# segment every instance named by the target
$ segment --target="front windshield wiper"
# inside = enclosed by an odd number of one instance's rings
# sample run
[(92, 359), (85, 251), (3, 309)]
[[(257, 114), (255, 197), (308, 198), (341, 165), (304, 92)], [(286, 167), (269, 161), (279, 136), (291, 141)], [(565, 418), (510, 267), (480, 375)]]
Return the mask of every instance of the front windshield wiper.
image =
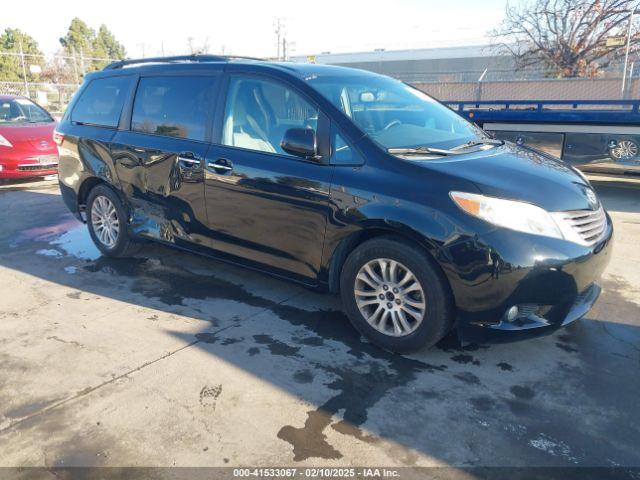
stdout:
[(387, 152), (391, 154), (398, 155), (431, 155), (446, 156), (456, 154), (456, 152), (449, 150), (439, 149), (422, 146), (421, 147), (409, 148), (388, 148)]
[(474, 146), (489, 145), (500, 146), (504, 144), (504, 141), (497, 139), (488, 138), (484, 138), (479, 140), (473, 140), (452, 148), (451, 151), (458, 152), (456, 151), (463, 150), (469, 148), (476, 147)]

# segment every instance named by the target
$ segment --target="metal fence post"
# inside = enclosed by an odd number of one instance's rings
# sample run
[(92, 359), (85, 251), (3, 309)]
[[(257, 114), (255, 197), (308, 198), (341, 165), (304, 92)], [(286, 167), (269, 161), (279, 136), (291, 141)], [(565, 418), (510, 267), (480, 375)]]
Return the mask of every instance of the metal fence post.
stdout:
[(482, 99), (482, 82), (489, 68), (485, 68), (485, 69), (478, 79), (477, 81), (476, 90), (476, 101), (481, 101)]
[(76, 82), (76, 84), (80, 84), (76, 59), (76, 52), (74, 47), (72, 45), (71, 49), (73, 62), (74, 74)]
[(81, 71), (82, 77), (84, 77), (86, 73), (85, 68), (84, 57), (82, 48), (80, 48), (80, 61)]
[(627, 37), (627, 42), (625, 52), (624, 62), (624, 66), (621, 91), (623, 98), (625, 98), (626, 85), (627, 75), (627, 67), (630, 50), (632, 29), (634, 16), (638, 11), (637, 6), (630, 11), (628, 28)]
[(25, 61), (24, 57), (22, 41), (21, 39), (19, 43), (20, 52), (21, 66), (22, 64), (23, 80), (24, 83), (25, 95), (30, 98), (30, 94), (28, 84)]
[(633, 78), (634, 72), (635, 62), (631, 62), (629, 69), (629, 74), (628, 74), (625, 92), (623, 92), (623, 98), (625, 99), (632, 98), (633, 86)]

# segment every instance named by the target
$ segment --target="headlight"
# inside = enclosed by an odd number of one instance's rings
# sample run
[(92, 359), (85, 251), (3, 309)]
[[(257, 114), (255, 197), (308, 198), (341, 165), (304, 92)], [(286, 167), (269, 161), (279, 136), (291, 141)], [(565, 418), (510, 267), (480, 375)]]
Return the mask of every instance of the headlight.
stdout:
[(527, 233), (562, 239), (563, 235), (552, 216), (544, 209), (528, 203), (497, 198), (463, 192), (453, 192), (449, 194), (456, 204), (465, 212), (495, 225), (506, 228)]
[(6, 138), (1, 135), (0, 136), (0, 145), (3, 146), (9, 147), (13, 147), (13, 146)]

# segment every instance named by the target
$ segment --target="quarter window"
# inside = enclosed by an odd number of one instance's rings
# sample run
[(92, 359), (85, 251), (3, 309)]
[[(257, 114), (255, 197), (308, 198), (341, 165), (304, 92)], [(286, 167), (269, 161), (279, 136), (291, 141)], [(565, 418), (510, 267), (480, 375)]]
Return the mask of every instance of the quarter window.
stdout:
[(333, 151), (331, 159), (331, 164), (342, 165), (360, 165), (364, 163), (362, 158), (356, 149), (349, 144), (339, 132), (337, 128), (333, 124), (332, 129), (332, 139)]
[(287, 155), (282, 149), (280, 145), (285, 132), (291, 128), (310, 128), (317, 132), (318, 110), (310, 104), (294, 91), (286, 86), (272, 81), (259, 79), (234, 77), (230, 81), (224, 120), (222, 143), (225, 145), (278, 154)]
[(216, 78), (201, 76), (165, 76), (163, 77), (145, 77), (140, 80), (137, 91), (132, 116), (132, 130), (144, 133), (204, 141), (208, 118), (214, 102), (215, 84)]
[(85, 90), (84, 90), (75, 106), (70, 119), (75, 122), (107, 127), (117, 127), (124, 104), (130, 78), (121, 76), (92, 80)]

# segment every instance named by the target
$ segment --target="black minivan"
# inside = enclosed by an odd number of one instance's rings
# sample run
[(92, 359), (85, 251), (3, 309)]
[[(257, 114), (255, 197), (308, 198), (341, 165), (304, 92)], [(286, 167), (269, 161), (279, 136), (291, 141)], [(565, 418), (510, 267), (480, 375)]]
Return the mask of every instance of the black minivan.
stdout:
[(385, 349), (404, 352), (435, 344), (454, 326), (463, 342), (506, 339), (548, 333), (584, 316), (599, 296), (598, 280), (610, 259), (612, 223), (587, 180), (578, 171), (548, 154), (494, 139), (421, 91), (391, 78), (359, 70), (324, 65), (283, 63), (207, 55), (120, 61), (87, 76), (54, 134), (60, 150), (59, 177), (61, 192), (70, 210), (87, 223), (91, 237), (105, 256), (127, 256), (151, 240), (236, 263), (341, 295), (348, 316), (361, 333)]

